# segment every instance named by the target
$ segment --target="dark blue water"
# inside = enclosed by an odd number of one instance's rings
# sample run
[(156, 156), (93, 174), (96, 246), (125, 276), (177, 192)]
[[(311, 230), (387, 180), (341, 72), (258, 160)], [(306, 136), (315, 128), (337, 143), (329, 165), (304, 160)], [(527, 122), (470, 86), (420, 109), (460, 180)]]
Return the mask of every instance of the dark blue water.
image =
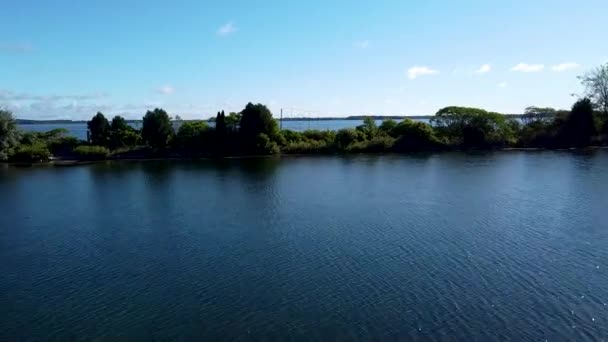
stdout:
[[(297, 131), (302, 131), (311, 129), (322, 130), (337, 130), (345, 128), (353, 128), (362, 124), (362, 120), (307, 120), (297, 121), (284, 121), (282, 124), (282, 128)], [(75, 123), (73, 124), (39, 124), (21, 125), (20, 128), (26, 131), (43, 132), (58, 128), (64, 128), (68, 130), (69, 134), (85, 141), (87, 137), (87, 127), (86, 123)], [(141, 123), (130, 124), (139, 130), (141, 127)], [(377, 125), (381, 124), (383, 120), (376, 120)], [(429, 122), (429, 120), (417, 119), (418, 121)], [(179, 125), (177, 122), (174, 127), (178, 129)], [(208, 124), (213, 125), (213, 123)]]
[(106, 163), (69, 168), (49, 167), (19, 168), (0, 166), (0, 340), (145, 339), (174, 340), (432, 340), (596, 341), (608, 338), (608, 151), (588, 153), (554, 152), (507, 152), (474, 155), (451, 153), (438, 155), (334, 157), (234, 160), (218, 162), (178, 162)]

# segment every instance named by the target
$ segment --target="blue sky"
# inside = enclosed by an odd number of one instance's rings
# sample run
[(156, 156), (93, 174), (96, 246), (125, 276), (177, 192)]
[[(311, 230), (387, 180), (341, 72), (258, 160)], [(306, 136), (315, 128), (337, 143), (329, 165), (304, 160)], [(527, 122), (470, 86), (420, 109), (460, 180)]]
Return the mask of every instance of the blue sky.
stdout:
[(284, 113), (313, 116), (377, 114), (382, 115), (411, 115), (432, 114), (446, 105), (476, 106), (496, 111), (514, 113), (532, 105), (568, 108), (573, 101), (571, 94), (581, 92), (576, 75), (608, 61), (608, 45), (604, 43), (608, 28), (608, 1), (521, 0), (499, 1), (485, 0), (421, 1), (389, 0), (380, 1), (324, 0), (292, 1), (126, 1), (2, 0), (0, 14), (0, 106), (10, 108), (18, 118), (89, 118), (99, 110), (109, 115), (121, 114), (129, 118), (140, 118), (146, 110), (159, 106), (185, 118), (206, 118), (219, 110), (240, 111), (248, 101), (266, 103), (277, 116), (281, 108), (298, 108)]

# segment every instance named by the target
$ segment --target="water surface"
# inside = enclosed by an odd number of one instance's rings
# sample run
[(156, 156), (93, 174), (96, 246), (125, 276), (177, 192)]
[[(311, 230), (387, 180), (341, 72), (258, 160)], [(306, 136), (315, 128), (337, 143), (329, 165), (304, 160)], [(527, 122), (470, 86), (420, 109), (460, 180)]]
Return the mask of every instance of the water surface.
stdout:
[(608, 152), (599, 151), (591, 153), (549, 152), (516, 152), (398, 156), (321, 157), (233, 160), (218, 162), (113, 162), (70, 168), (47, 167), (19, 168), (0, 166), (0, 340), (125, 338), (132, 339), (318, 340), (397, 339), (550, 341), (555, 340), (595, 341), (608, 338), (608, 220)]

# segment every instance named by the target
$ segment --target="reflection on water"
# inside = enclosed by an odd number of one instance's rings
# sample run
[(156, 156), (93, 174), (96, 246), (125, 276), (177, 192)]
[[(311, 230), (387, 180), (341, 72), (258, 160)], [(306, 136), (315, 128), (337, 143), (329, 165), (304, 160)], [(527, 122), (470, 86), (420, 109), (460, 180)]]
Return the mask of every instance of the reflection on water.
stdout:
[(37, 339), (72, 340), (93, 338), (243, 340), (269, 339), (370, 340), (452, 339), (457, 340), (600, 340), (608, 335), (608, 249), (608, 227), (605, 213), (608, 196), (608, 152), (537, 151), (368, 156), (244, 159), (194, 161), (109, 162), (68, 168), (42, 167), (24, 168), (0, 167), (0, 318), (0, 340)]

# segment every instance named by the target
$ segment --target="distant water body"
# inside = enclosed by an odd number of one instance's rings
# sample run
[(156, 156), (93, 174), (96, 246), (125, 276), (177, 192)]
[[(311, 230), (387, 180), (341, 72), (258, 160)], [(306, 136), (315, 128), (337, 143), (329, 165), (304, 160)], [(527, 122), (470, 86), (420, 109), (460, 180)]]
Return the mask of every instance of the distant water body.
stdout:
[(516, 341), (600, 341), (608, 338), (608, 151), (583, 152), (540, 152), (458, 153), (406, 156), (313, 157), (186, 162), (111, 162), (67, 168), (51, 167), (16, 168), (0, 163), (0, 340), (213, 340), (242, 341), (257, 340), (386, 341), (401, 340)]
[[(338, 130), (344, 128), (353, 128), (363, 123), (359, 120), (295, 120), (293, 121), (284, 121), (281, 126), (285, 129), (289, 129), (297, 131), (302, 131), (310, 129), (327, 130)], [(85, 123), (76, 123), (72, 124), (40, 124), (20, 125), (21, 128), (26, 131), (43, 132), (58, 128), (64, 128), (68, 130), (69, 134), (84, 140), (87, 138), (87, 127)], [(137, 128), (142, 128), (140, 123), (133, 125)], [(376, 120), (378, 125), (382, 124), (382, 120)], [(422, 120), (418, 119), (416, 120), (428, 122), (428, 120)]]

